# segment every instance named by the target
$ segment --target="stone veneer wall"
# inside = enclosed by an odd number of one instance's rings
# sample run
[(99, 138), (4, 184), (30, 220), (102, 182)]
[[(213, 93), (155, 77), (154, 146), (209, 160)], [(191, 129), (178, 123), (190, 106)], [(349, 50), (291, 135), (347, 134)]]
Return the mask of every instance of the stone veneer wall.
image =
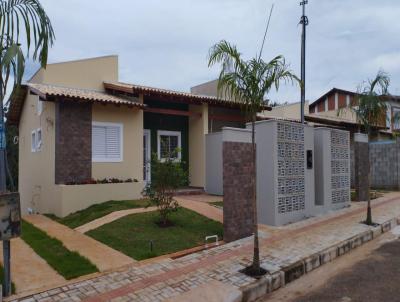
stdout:
[(55, 138), (55, 184), (62, 184), (73, 181), (81, 181), (91, 178), (92, 160), (92, 105), (67, 101), (60, 101), (56, 103), (55, 129), (56, 133)]
[(228, 142), (223, 142), (223, 189), (224, 195), (223, 199), (224, 241), (229, 242), (253, 235), (253, 207), (252, 202), (254, 177), (253, 179), (254, 165), (252, 159), (252, 147), (250, 143)]
[(354, 184), (357, 196), (356, 195), (356, 200), (363, 201), (367, 200), (368, 196), (369, 180), (368, 182), (369, 164), (369, 146), (368, 142), (354, 142), (354, 161), (355, 167)]

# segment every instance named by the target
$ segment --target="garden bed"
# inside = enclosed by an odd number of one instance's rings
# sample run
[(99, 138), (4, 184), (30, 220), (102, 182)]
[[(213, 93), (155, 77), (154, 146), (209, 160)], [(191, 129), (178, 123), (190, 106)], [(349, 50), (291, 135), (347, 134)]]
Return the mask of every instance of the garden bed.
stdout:
[[(170, 219), (174, 225), (166, 228), (160, 228), (157, 224), (159, 217), (158, 211), (130, 215), (95, 229), (85, 234), (137, 260), (142, 260), (163, 255), (168, 254), (195, 247), (204, 244), (205, 237), (211, 235), (217, 235), (221, 240), (223, 233), (223, 227), (221, 223), (217, 222), (184, 208), (179, 208), (179, 210), (171, 214)], [(153, 246), (151, 251), (151, 241)]]

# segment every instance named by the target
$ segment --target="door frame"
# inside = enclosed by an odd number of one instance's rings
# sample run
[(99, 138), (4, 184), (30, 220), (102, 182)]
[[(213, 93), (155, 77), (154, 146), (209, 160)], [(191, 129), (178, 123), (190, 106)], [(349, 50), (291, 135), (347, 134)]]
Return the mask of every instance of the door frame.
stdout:
[(146, 169), (147, 177), (147, 179), (143, 179), (143, 180), (146, 184), (149, 182), (151, 182), (151, 130), (149, 129), (144, 129), (143, 132), (143, 137), (145, 138), (147, 147), (146, 154), (144, 154), (146, 158), (143, 158), (143, 168)]

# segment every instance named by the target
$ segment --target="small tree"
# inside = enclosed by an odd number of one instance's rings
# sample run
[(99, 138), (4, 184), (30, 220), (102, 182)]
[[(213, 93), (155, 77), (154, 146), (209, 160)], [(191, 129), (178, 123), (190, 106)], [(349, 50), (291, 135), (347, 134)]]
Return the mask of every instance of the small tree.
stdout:
[[(386, 119), (387, 106), (385, 102), (385, 98), (388, 94), (388, 89), (390, 82), (390, 77), (384, 71), (379, 71), (375, 78), (361, 84), (358, 90), (358, 96), (355, 104), (349, 104), (348, 108), (355, 116), (360, 127), (360, 131), (362, 127), (370, 140), (374, 127), (380, 126)], [(373, 225), (372, 218), (370, 196), (370, 170), (369, 168), (368, 177), (368, 183), (369, 185), (367, 195), (367, 213), (366, 224)]]
[[(213, 46), (210, 51), (209, 58), (209, 67), (217, 63), (223, 63), (219, 77), (218, 88), (219, 93), (223, 92), (235, 101), (242, 105), (242, 108), (247, 114), (252, 126), (252, 159), (255, 168), (256, 166), (255, 124), (257, 116), (257, 113), (261, 111), (268, 102), (264, 100), (270, 91), (274, 86), (278, 90), (281, 81), (300, 82), (298, 78), (290, 71), (283, 56), (277, 56), (269, 62), (265, 62), (260, 55), (247, 61), (242, 58), (241, 54), (235, 46), (223, 40)], [(256, 187), (256, 170), (252, 179), (248, 180), (253, 183), (253, 192), (252, 196), (253, 212), (254, 244), (253, 264), (245, 271), (250, 275), (262, 275), (263, 271), (260, 266), (258, 234)]]
[[(187, 178), (187, 174), (182, 167), (181, 162), (178, 162), (174, 156), (170, 156), (163, 160), (159, 160), (157, 154), (152, 154), (152, 180), (146, 187), (143, 194), (150, 198), (151, 204), (155, 204), (157, 206), (160, 217), (159, 225), (162, 227), (166, 227), (172, 224), (168, 218), (170, 214), (178, 209), (179, 205), (177, 201), (174, 198), (176, 191), (186, 183)], [(177, 149), (176, 153), (180, 151)]]

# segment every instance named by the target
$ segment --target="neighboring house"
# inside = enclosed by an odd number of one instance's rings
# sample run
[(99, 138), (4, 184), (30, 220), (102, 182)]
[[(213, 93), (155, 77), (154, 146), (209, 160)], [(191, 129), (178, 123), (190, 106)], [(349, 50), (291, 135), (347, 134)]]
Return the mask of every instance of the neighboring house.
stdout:
[[(340, 89), (334, 88), (319, 98), (308, 107), (311, 115), (325, 116), (330, 117), (338, 117), (356, 122), (356, 118), (354, 114), (352, 114), (348, 108), (350, 106), (357, 106), (357, 93)], [(400, 96), (390, 96), (383, 96), (387, 106), (387, 111), (386, 116), (382, 116), (382, 122), (380, 126), (388, 129), (382, 129), (379, 133), (383, 136), (380, 138), (390, 137), (393, 132), (400, 130), (400, 123), (399, 119), (400, 111)]]
[[(110, 200), (139, 199), (146, 182), (151, 180), (150, 155), (155, 152), (162, 161), (173, 149), (180, 148), (175, 160), (180, 161), (189, 172), (189, 186), (203, 188), (205, 183), (205, 134), (219, 130), (224, 126), (245, 127), (245, 118), (238, 104), (222, 98), (206, 95), (200, 87), (193, 94), (118, 82), (118, 56), (103, 57), (48, 65), (46, 69), (40, 69), (21, 89), (11, 100), (6, 122), (19, 126), (19, 187), (23, 215), (31, 209), (35, 212), (50, 213), (62, 216), (87, 207), (92, 204)], [(125, 182), (108, 184), (82, 184), (105, 178)]]

